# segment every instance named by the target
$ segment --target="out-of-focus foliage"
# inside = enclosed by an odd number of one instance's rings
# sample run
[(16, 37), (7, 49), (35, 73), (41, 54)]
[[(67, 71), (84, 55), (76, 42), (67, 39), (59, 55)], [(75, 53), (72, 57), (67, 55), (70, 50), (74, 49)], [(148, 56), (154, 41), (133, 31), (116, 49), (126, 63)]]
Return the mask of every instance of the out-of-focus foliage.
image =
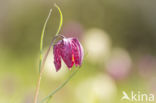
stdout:
[[(73, 36), (78, 37), (84, 47), (85, 52), (84, 61), (81, 69), (68, 85), (67, 85), (52, 98), (51, 103), (118, 103), (125, 102), (120, 100), (122, 96), (122, 91), (130, 92), (132, 90), (141, 90), (148, 93), (156, 93), (156, 56), (155, 58), (156, 52), (156, 19), (155, 7), (156, 1), (154, 0), (63, 0), (56, 1), (58, 0), (0, 0), (0, 103), (32, 103), (34, 93), (38, 74), (39, 48), (40, 36), (43, 25), (50, 8), (53, 8), (52, 15), (47, 25), (44, 43), (45, 51), (56, 32), (59, 24), (59, 14), (56, 8), (54, 8), (54, 3), (57, 3), (60, 7), (63, 13), (64, 19), (63, 27), (61, 33), (62, 34), (68, 37)], [(69, 76), (71, 72), (63, 64), (61, 71), (56, 73), (53, 64), (53, 55), (51, 50), (51, 52), (46, 63), (44, 75), (41, 83), (40, 98), (41, 99), (53, 90)]]

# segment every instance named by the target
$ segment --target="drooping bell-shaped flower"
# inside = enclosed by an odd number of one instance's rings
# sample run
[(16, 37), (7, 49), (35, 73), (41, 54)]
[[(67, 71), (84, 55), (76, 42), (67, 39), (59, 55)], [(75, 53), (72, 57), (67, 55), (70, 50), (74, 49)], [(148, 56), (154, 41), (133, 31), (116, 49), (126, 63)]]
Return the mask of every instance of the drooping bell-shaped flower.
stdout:
[(74, 64), (77, 66), (81, 66), (83, 59), (84, 53), (83, 48), (78, 39), (76, 38), (63, 38), (63, 39), (59, 41), (55, 44), (53, 48), (54, 58), (54, 62), (56, 70), (56, 71), (60, 70), (61, 66), (61, 59), (63, 59), (63, 60), (69, 69), (71, 69)]

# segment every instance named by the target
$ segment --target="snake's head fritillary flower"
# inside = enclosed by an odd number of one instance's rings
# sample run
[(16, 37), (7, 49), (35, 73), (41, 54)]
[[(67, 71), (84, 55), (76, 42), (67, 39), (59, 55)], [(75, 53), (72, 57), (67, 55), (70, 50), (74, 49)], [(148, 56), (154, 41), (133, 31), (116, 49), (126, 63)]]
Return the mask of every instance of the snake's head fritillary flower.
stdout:
[(63, 60), (69, 69), (71, 69), (74, 64), (77, 66), (81, 66), (83, 59), (84, 53), (83, 48), (81, 44), (77, 38), (63, 38), (63, 39), (59, 41), (55, 44), (53, 48), (54, 58), (54, 62), (56, 70), (56, 71), (60, 70), (61, 66), (61, 59), (63, 59)]

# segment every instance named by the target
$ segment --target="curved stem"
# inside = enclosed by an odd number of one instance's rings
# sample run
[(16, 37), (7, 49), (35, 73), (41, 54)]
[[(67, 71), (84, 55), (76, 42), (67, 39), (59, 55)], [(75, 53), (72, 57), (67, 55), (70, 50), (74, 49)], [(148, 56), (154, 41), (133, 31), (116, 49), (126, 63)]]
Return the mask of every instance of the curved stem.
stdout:
[(78, 72), (79, 68), (78, 68), (74, 71), (73, 72), (61, 85), (53, 91), (40, 102), (40, 103), (44, 103), (47, 99), (49, 101), (55, 93), (59, 91), (61, 89), (71, 80), (74, 75)]
[(61, 29), (63, 22), (63, 16), (61, 10), (57, 4), (53, 5), (58, 9), (60, 16), (60, 20), (59, 27), (56, 33), (56, 37), (58, 35)]

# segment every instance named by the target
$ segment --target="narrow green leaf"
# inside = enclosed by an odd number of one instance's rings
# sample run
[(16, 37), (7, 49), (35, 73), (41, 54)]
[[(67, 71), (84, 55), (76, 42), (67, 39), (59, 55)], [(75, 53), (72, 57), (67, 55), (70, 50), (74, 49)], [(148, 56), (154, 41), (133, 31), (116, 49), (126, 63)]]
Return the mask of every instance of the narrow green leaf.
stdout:
[(58, 35), (61, 29), (63, 22), (63, 16), (61, 10), (57, 4), (55, 4), (55, 6), (58, 10), (60, 15), (60, 20), (59, 27), (56, 33), (56, 37)]

